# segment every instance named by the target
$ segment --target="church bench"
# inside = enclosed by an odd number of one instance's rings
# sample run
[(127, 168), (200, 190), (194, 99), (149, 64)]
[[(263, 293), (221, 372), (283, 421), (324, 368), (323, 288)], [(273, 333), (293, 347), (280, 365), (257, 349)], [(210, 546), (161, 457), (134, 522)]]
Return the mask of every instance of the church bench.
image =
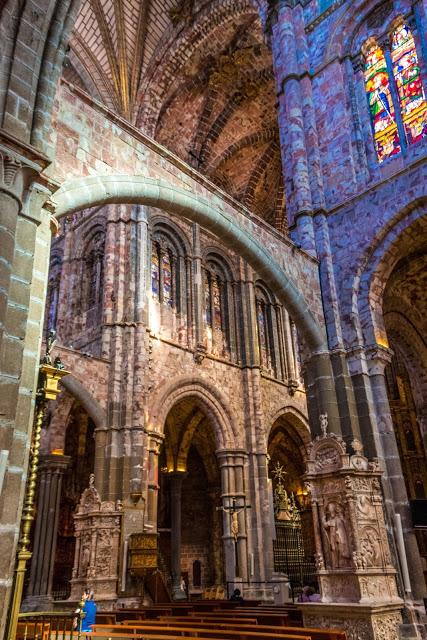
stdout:
[(246, 610), (240, 609), (242, 610), (235, 610), (228, 612), (225, 614), (221, 612), (210, 612), (202, 614), (194, 614), (190, 613), (190, 617), (197, 615), (197, 617), (202, 617), (208, 621), (221, 615), (221, 617), (226, 616), (233, 619), (242, 619), (251, 617), (255, 619), (258, 624), (272, 625), (282, 626), (287, 624), (289, 620), (288, 613), (271, 613), (259, 612), (255, 609)]
[(202, 635), (206, 638), (210, 638), (232, 640), (280, 640), (293, 633), (291, 629), (273, 630), (270, 626), (266, 632), (249, 627), (248, 629), (236, 628), (231, 629), (225, 625), (222, 628), (204, 627), (199, 628), (190, 624), (186, 626), (171, 626), (163, 625), (153, 626), (148, 624), (140, 625), (101, 625), (97, 624), (92, 627), (95, 632), (108, 631), (116, 632), (123, 631), (127, 633), (142, 634), (146, 632), (150, 634), (162, 635), (166, 634), (187, 636)]
[[(316, 627), (295, 627), (291, 626), (279, 627), (267, 625), (256, 625), (256, 627), (249, 625), (243, 625), (237, 622), (202, 622), (180, 622), (175, 619), (171, 619), (170, 623), (166, 620), (160, 621), (150, 621), (143, 627), (146, 628), (155, 626), (171, 628), (170, 627), (180, 628), (191, 627), (193, 629), (210, 629), (227, 630), (225, 629), (244, 631), (253, 631), (256, 633), (260, 633), (264, 632), (277, 634), (284, 633), (291, 633), (304, 636), (306, 632), (310, 634), (313, 640), (346, 640), (346, 632), (340, 629), (320, 629)], [(129, 627), (135, 626), (132, 621), (127, 621)]]
[[(117, 631), (97, 631), (85, 632), (84, 635), (87, 639), (92, 638), (99, 640), (180, 640), (184, 637), (188, 640), (212, 640), (212, 636), (186, 636), (182, 633), (173, 633), (153, 634), (143, 630), (141, 634), (135, 630), (133, 632), (120, 632), (117, 628)], [(312, 640), (310, 635), (303, 636), (290, 634), (284, 634), (279, 638), (282, 640)], [(272, 640), (277, 640), (277, 636), (273, 636)], [(224, 636), (218, 636), (221, 638), (227, 638)], [(261, 638), (258, 635), (258, 640)]]
[[(167, 621), (178, 620), (184, 622), (190, 623), (198, 621), (199, 622), (210, 622), (214, 621), (219, 622), (225, 622), (223, 623), (231, 622), (237, 618), (230, 616), (226, 616), (219, 612), (218, 615), (212, 616), (205, 616), (205, 614), (197, 614), (189, 616), (161, 616), (158, 620), (169, 620)], [(256, 625), (257, 621), (255, 617), (238, 616), (238, 620), (243, 622), (244, 621), (248, 624), (252, 624)]]
[(168, 632), (171, 628), (179, 630), (203, 632), (203, 636), (207, 633), (211, 636), (211, 630), (222, 632), (233, 631), (238, 631), (241, 638), (246, 637), (251, 638), (257, 636), (274, 636), (274, 638), (279, 638), (284, 634), (291, 633), (298, 636), (304, 636), (308, 633), (313, 640), (346, 640), (346, 633), (342, 630), (287, 626), (279, 628), (273, 626), (263, 625), (258, 625), (254, 628), (253, 626), (236, 623), (199, 623), (177, 622), (171, 621), (170, 623), (166, 621), (158, 622), (151, 621), (142, 625), (138, 625), (131, 623), (127, 625), (122, 625), (132, 628), (143, 628), (148, 630), (155, 628), (161, 629), (168, 628)]

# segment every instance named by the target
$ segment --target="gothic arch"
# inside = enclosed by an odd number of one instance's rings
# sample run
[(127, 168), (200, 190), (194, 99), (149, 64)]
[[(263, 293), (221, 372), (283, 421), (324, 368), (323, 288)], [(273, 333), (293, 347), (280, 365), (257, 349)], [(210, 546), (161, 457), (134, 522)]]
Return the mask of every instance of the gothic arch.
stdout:
[(192, 397), (211, 421), (215, 432), (217, 449), (234, 448), (239, 445), (239, 432), (237, 420), (228, 404), (226, 399), (213, 383), (203, 379), (199, 379), (189, 376), (182, 376), (174, 379), (169, 385), (161, 387), (154, 396), (152, 402), (152, 410), (147, 419), (150, 429), (162, 434), (168, 413), (180, 400)]
[(215, 206), (215, 202), (194, 194), (189, 191), (175, 187), (162, 180), (147, 178), (141, 176), (109, 175), (105, 176), (79, 178), (65, 182), (52, 198), (58, 218), (76, 211), (100, 204), (116, 203), (145, 204), (163, 209), (173, 214), (185, 217), (197, 222), (218, 236), (234, 250), (239, 251), (244, 259), (248, 261), (257, 273), (275, 293), (287, 309), (296, 325), (300, 327), (304, 337), (313, 352), (326, 352), (327, 348), (324, 332), (314, 318), (304, 297), (291, 280), (271, 256), (251, 235)]
[(307, 417), (299, 410), (297, 408), (290, 405), (286, 405), (279, 410), (271, 417), (268, 431), (266, 437), (267, 443), (269, 439), (271, 432), (278, 420), (283, 419), (289, 423), (300, 438), (306, 448), (311, 443), (312, 439), (309, 425)]
[[(359, 36), (362, 24), (384, 3), (380, 0), (356, 0), (342, 12), (332, 29), (327, 47), (324, 56), (324, 62), (336, 56), (353, 55), (359, 53), (364, 36)], [(385, 27), (388, 28), (391, 23), (398, 15), (392, 10), (389, 16), (385, 16), (381, 23), (381, 31), (383, 32)], [(371, 34), (375, 34), (375, 28), (371, 28)]]
[(426, 199), (419, 199), (406, 207), (393, 217), (371, 244), (361, 258), (353, 282), (352, 306), (356, 331), (359, 343), (363, 341), (367, 344), (376, 344), (387, 343), (382, 310), (382, 303), (385, 286), (392, 271), (401, 255), (400, 246), (412, 238), (413, 242), (425, 242), (427, 221), (425, 210)]

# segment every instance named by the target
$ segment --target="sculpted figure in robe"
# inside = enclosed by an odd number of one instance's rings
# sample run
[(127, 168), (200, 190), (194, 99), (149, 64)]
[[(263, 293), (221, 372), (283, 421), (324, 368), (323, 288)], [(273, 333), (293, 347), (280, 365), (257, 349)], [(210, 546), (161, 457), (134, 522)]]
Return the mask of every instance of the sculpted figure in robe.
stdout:
[(348, 560), (351, 556), (349, 540), (345, 523), (342, 507), (334, 502), (330, 502), (327, 508), (327, 517), (323, 519), (323, 525), (326, 532), (329, 544), (331, 562), (332, 568), (340, 568), (348, 566)]

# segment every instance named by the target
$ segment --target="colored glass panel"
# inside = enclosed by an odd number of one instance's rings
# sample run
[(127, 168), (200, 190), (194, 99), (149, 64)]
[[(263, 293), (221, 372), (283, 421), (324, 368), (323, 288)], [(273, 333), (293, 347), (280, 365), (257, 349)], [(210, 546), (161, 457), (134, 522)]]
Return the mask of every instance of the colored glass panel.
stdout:
[(162, 261), (163, 293), (163, 301), (171, 306), (172, 306), (173, 302), (172, 295), (172, 268), (171, 259), (168, 251), (162, 252)]
[(423, 87), (419, 63), (414, 40), (411, 32), (406, 25), (402, 25), (394, 31), (392, 42), (392, 55), (393, 71), (398, 91), (402, 118), (408, 144), (414, 143), (427, 135), (427, 104)]
[(261, 359), (261, 363), (267, 367), (268, 361), (267, 334), (266, 320), (265, 305), (261, 300), (257, 300), (256, 306), (257, 308), (257, 318), (258, 334), (260, 350)]
[(211, 286), (212, 291), (213, 323), (213, 328), (218, 330), (222, 330), (221, 311), (221, 292), (219, 283), (217, 278), (213, 276)]
[(204, 290), (205, 312), (205, 321), (207, 325), (212, 326), (211, 305), (211, 295), (210, 280), (210, 276), (205, 272), (204, 283)]
[(151, 260), (151, 285), (152, 293), (155, 297), (159, 298), (159, 257), (157, 247), (153, 245)]
[(397, 126), (394, 107), (391, 95), (389, 78), (385, 59), (382, 49), (375, 45), (369, 52), (366, 58), (365, 67), (365, 78), (366, 88), (374, 134), (375, 145), (379, 163), (401, 151), (401, 146)]

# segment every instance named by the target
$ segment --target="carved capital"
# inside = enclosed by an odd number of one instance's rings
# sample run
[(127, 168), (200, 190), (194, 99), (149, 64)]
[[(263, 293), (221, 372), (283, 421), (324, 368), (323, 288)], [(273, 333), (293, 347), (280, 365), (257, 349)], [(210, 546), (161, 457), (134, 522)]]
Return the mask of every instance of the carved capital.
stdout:
[[(22, 210), (20, 214), (38, 224), (41, 223), (42, 209), (52, 195), (52, 191), (44, 185), (38, 182), (34, 182), (24, 191)], [(57, 229), (57, 221), (55, 220), (56, 224), (55, 229)], [(50, 218), (53, 217), (49, 214)]]
[(369, 373), (371, 375), (380, 375), (384, 374), (385, 367), (391, 362), (392, 357), (393, 353), (391, 349), (377, 345), (367, 350), (367, 361)]
[(4, 192), (11, 196), (18, 201), (20, 206), (22, 202), (23, 184), (23, 174), (22, 176), (23, 163), (15, 156), (7, 151), (5, 151), (0, 148), (0, 191)]

